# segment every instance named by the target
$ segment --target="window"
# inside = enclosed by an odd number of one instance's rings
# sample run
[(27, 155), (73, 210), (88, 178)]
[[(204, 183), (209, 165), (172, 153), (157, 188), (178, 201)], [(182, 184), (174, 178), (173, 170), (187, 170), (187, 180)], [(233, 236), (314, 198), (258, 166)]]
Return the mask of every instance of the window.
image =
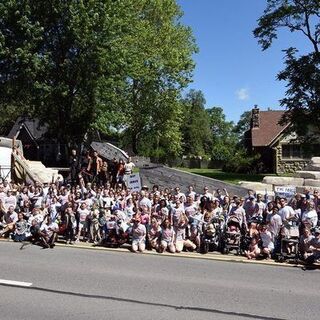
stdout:
[(282, 145), (282, 158), (293, 159), (300, 158), (304, 158), (304, 156), (302, 150), (301, 145), (295, 144), (290, 144), (286, 145)]

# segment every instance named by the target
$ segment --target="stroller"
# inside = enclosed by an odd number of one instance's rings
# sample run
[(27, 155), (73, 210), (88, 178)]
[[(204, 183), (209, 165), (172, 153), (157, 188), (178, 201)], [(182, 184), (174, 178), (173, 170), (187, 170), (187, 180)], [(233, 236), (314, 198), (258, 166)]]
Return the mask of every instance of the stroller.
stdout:
[(222, 248), (222, 253), (227, 254), (232, 250), (236, 250), (237, 255), (241, 254), (240, 253), (241, 245), (241, 225), (240, 220), (238, 217), (234, 216), (230, 216), (229, 218), (228, 216), (225, 226), (225, 230), (223, 235)]
[(215, 251), (213, 250), (219, 251), (221, 246), (221, 221), (220, 217), (214, 217), (210, 222), (206, 223), (203, 224), (200, 249), (203, 254), (207, 253), (210, 251)]
[(280, 251), (277, 256), (277, 260), (280, 262), (286, 261), (284, 260), (288, 259), (294, 259), (295, 263), (298, 263), (299, 257), (299, 227), (297, 222), (295, 221), (289, 221), (291, 222), (286, 222), (282, 227), (280, 234)]

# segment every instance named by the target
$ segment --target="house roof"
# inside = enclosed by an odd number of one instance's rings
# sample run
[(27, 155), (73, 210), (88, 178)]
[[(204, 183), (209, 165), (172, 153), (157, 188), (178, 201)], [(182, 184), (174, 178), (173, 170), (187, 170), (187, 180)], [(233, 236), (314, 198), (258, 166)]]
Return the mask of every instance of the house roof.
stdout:
[(40, 121), (37, 119), (31, 119), (19, 117), (11, 129), (8, 135), (8, 138), (12, 138), (15, 137), (22, 127), (26, 127), (25, 128), (30, 135), (32, 139), (36, 141), (40, 140), (44, 136), (47, 131), (48, 130), (46, 125), (40, 125)]
[(264, 146), (269, 146), (284, 130), (289, 125), (279, 125), (279, 121), (284, 113), (284, 111), (278, 110), (271, 110), (267, 111), (259, 111), (259, 127), (253, 127), (251, 131), (252, 147)]

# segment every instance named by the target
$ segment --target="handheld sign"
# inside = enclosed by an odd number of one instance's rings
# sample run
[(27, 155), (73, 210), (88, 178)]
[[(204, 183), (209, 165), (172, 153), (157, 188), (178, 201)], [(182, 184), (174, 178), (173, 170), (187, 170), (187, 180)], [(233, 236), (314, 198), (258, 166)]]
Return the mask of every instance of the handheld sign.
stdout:
[(135, 173), (128, 176), (128, 180), (127, 182), (128, 188), (132, 189), (130, 190), (133, 191), (138, 191), (138, 193), (141, 189), (141, 181), (139, 173)]
[(294, 186), (275, 186), (274, 189), (275, 195), (280, 197), (284, 197), (288, 200), (292, 199), (295, 196), (296, 192), (296, 187)]

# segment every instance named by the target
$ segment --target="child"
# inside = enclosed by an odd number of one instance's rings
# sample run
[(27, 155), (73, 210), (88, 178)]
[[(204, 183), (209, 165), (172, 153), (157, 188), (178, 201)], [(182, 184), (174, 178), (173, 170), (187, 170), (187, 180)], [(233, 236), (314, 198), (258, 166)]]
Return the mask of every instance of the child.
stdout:
[(26, 236), (27, 226), (27, 222), (24, 218), (24, 217), (23, 213), (19, 213), (18, 216), (18, 220), (15, 224), (15, 230), (14, 237), (14, 241), (19, 242), (21, 242), (25, 240)]
[(253, 259), (257, 258), (260, 254), (261, 251), (259, 247), (258, 246), (258, 239), (257, 237), (253, 237), (251, 240), (248, 250), (245, 251), (245, 255), (246, 255), (248, 259)]
[(159, 247), (159, 240), (161, 232), (161, 228), (158, 221), (154, 216), (151, 221), (151, 224), (148, 231), (148, 239), (151, 249), (154, 249), (158, 251)]
[(140, 251), (141, 253), (144, 252), (145, 248), (146, 232), (146, 226), (141, 223), (141, 219), (139, 215), (136, 215), (132, 220), (133, 224), (132, 231), (132, 252), (136, 252)]
[(274, 243), (272, 239), (273, 239), (271, 232), (267, 229), (267, 225), (262, 225), (262, 228), (260, 232), (260, 237), (262, 241), (262, 252), (267, 256), (267, 260), (271, 258), (271, 254), (274, 249)]
[(249, 234), (250, 238), (254, 237), (258, 237), (259, 236), (259, 232), (257, 227), (257, 223), (255, 222), (251, 222), (249, 225)]
[(76, 227), (76, 220), (75, 215), (72, 209), (70, 207), (66, 209), (65, 213), (66, 213), (65, 217), (66, 223), (66, 228), (65, 232), (66, 244), (73, 244), (75, 231)]
[(91, 214), (90, 234), (90, 238), (93, 243), (94, 241), (94, 244), (98, 244), (99, 240), (100, 242), (100, 238), (99, 229), (100, 229), (99, 224), (99, 211), (96, 209), (94, 209)]
[(174, 243), (175, 233), (173, 227), (171, 227), (171, 224), (169, 219), (164, 219), (166, 220), (162, 223), (161, 240), (161, 244), (159, 250), (159, 252), (163, 252), (163, 251), (167, 250), (171, 253), (175, 253), (175, 248)]

